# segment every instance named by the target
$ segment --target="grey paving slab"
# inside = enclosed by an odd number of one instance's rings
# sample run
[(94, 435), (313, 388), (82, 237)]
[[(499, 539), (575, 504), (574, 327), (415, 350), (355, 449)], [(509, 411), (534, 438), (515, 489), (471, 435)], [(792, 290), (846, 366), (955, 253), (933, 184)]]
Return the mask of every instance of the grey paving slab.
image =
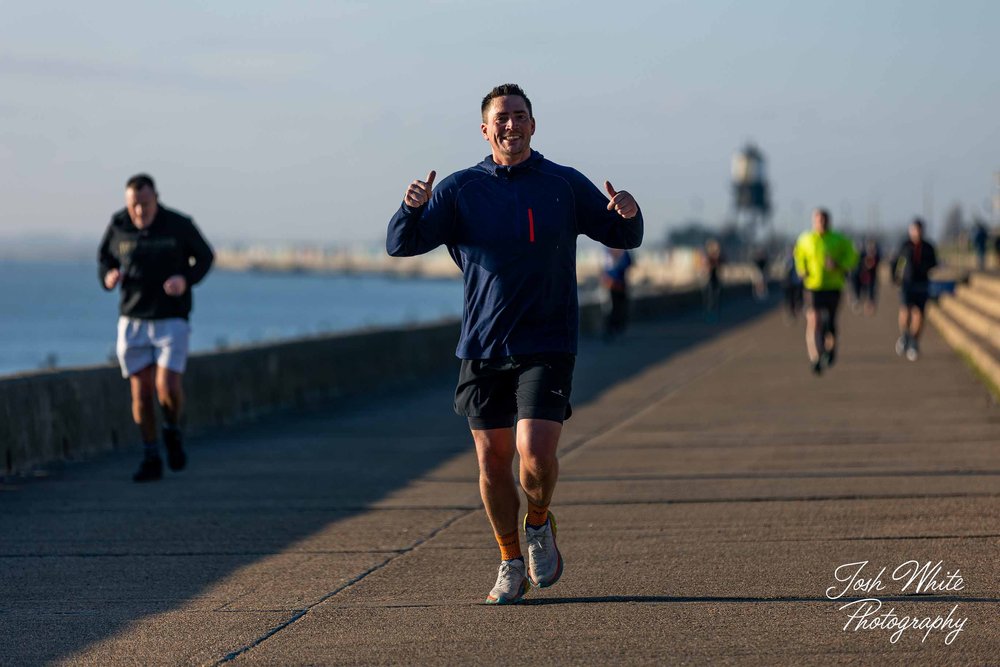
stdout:
[[(972, 648), (961, 635), (948, 647), (941, 632), (924, 641), (912, 630), (887, 652), (885, 635), (877, 632), (842, 632), (843, 615), (826, 603), (730, 601), (663, 602), (612, 596), (501, 609), (444, 602), (438, 606), (401, 606), (357, 609), (325, 608), (303, 625), (290, 627), (286, 646), (268, 643), (241, 657), (237, 664), (265, 665), (272, 664), (495, 664), (502, 665), (545, 664), (754, 665), (987, 664), (1000, 646), (995, 637)], [(967, 622), (964, 634), (972, 634), (989, 622), (987, 605), (969, 602), (959, 610)], [(371, 632), (376, 627), (384, 637), (359, 656), (356, 639)], [(948, 613), (948, 608), (896, 604), (900, 613)], [(462, 628), (460, 635), (445, 639), (441, 628)], [(455, 646), (482, 647), (480, 651), (458, 651)]]
[(998, 479), (996, 475), (954, 475), (948, 476), (926, 475), (890, 476), (877, 474), (829, 476), (795, 475), (778, 474), (768, 479), (746, 478), (735, 475), (697, 475), (687, 478), (667, 477), (656, 480), (621, 477), (582, 478), (560, 481), (558, 501), (560, 505), (583, 505), (595, 503), (670, 503), (717, 502), (721, 499), (752, 501), (773, 500), (814, 500), (840, 498), (858, 498), (945, 497), (980, 495), (995, 496)]
[(145, 605), (111, 606), (92, 611), (70, 611), (35, 609), (30, 613), (2, 614), (3, 630), (0, 634), (0, 664), (9, 665), (49, 664), (106, 666), (111, 665), (197, 665), (213, 663), (217, 656), (225, 654), (233, 642), (249, 641), (291, 616), (288, 612), (242, 613), (195, 612), (173, 609), (169, 612)]

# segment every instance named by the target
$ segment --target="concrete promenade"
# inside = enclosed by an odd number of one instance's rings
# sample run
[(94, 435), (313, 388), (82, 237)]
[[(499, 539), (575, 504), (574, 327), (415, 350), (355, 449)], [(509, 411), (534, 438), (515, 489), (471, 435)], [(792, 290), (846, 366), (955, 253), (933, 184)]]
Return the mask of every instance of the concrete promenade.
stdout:
[[(933, 330), (928, 330), (919, 363), (895, 357), (895, 296), (886, 294), (881, 312), (871, 320), (843, 311), (838, 365), (816, 378), (806, 363), (801, 320), (790, 327), (776, 308), (731, 303), (718, 324), (707, 324), (696, 314), (636, 326), (620, 344), (583, 343), (578, 363), (573, 416), (564, 430), (560, 482), (554, 504), (567, 570), (556, 587), (531, 591), (523, 605), (501, 608), (481, 604), (495, 577), (498, 554), (478, 497), (475, 459), (463, 421), (451, 414), (452, 374), (429, 379), (419, 390), (352, 400), (321, 414), (290, 416), (192, 441), (190, 470), (150, 486), (130, 483), (135, 456), (116, 455), (52, 470), (48, 477), (0, 485), (0, 665), (65, 664), (117, 665), (482, 664), (833, 664), (980, 665), (1000, 663), (1000, 409), (969, 369)], [(849, 599), (881, 599), (881, 616), (966, 619), (961, 631), (908, 629), (893, 643), (891, 629), (844, 630)], [(910, 560), (943, 564), (936, 581), (956, 589), (916, 595), (892, 574)], [(863, 578), (879, 577), (882, 587), (828, 599), (838, 565), (864, 562)]]

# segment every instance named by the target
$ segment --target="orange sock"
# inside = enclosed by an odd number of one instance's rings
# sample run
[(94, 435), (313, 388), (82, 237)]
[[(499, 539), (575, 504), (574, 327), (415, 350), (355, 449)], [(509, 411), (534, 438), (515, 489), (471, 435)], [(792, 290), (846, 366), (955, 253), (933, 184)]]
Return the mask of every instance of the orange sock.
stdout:
[(522, 557), (518, 531), (516, 530), (506, 535), (495, 535), (496, 540), (500, 548), (502, 560), (510, 560)]
[(548, 518), (548, 506), (539, 506), (535, 505), (529, 501), (528, 504), (527, 525), (537, 528), (543, 526), (546, 522)]

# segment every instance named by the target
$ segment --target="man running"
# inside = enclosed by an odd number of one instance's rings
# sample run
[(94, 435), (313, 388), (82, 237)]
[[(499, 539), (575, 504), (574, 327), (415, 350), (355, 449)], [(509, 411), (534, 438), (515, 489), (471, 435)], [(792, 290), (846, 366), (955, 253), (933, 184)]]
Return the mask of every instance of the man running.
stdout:
[(924, 225), (922, 219), (916, 218), (908, 227), (908, 239), (903, 242), (892, 263), (892, 274), (894, 281), (901, 285), (901, 304), (899, 314), (899, 324), (900, 336), (896, 344), (896, 353), (901, 356), (905, 355), (908, 360), (915, 361), (919, 358), (918, 342), (923, 326), (925, 306), (929, 296), (930, 286), (929, 273), (937, 264), (935, 247), (923, 238)]
[(804, 232), (797, 241), (794, 251), (796, 270), (803, 279), (806, 314), (806, 340), (808, 356), (814, 373), (821, 374), (825, 363), (828, 368), (836, 362), (836, 320), (842, 288), (846, 277), (858, 262), (858, 254), (850, 240), (844, 236), (830, 230), (830, 215), (826, 209), (818, 208), (812, 214), (812, 231)]
[(705, 242), (704, 260), (708, 275), (706, 284), (703, 289), (703, 302), (706, 320), (716, 321), (719, 317), (722, 290), (721, 279), (721, 271), (724, 260), (719, 242), (713, 238)]
[(860, 286), (860, 299), (863, 304), (863, 310), (866, 315), (871, 316), (875, 314), (878, 297), (878, 276), (879, 266), (882, 260), (881, 251), (877, 242), (874, 238), (867, 238), (862, 252), (857, 270)]
[[(462, 360), (454, 404), (455, 412), (468, 418), (478, 457), (482, 498), (502, 556), (496, 583), (486, 602), (501, 605), (518, 601), (529, 588), (529, 580), (539, 587), (549, 587), (560, 578), (564, 563), (556, 545), (556, 521), (549, 509), (558, 474), (557, 448), (563, 421), (571, 416), (570, 397), (578, 334), (578, 305), (575, 269), (577, 236), (582, 233), (612, 248), (638, 248), (643, 236), (643, 218), (634, 197), (604, 181), (608, 199), (578, 171), (551, 162), (529, 147), (536, 125), (530, 102), (521, 87), (508, 83), (492, 89), (482, 101), (482, 134), (492, 151), (480, 164), (454, 173), (434, 187), (436, 172), (430, 171), (426, 180), (410, 183), (401, 206), (388, 224), (387, 251), (392, 256), (416, 256), (444, 244), (464, 274), (465, 302), (457, 356)], [(518, 526), (519, 496), (511, 465), (516, 451), (520, 456), (519, 479), (529, 505), (523, 522), (528, 550), (527, 568), (522, 555)]]
[(628, 274), (634, 263), (632, 255), (629, 251), (615, 248), (605, 248), (605, 264), (602, 271), (601, 284), (606, 296), (602, 303), (602, 307), (605, 311), (604, 332), (604, 339), (609, 342), (624, 334), (627, 326), (628, 316), (628, 297), (629, 287)]
[(137, 483), (162, 479), (163, 466), (158, 447), (154, 395), (162, 408), (164, 426), (162, 432), (169, 467), (177, 472), (187, 465), (179, 426), (184, 404), (182, 377), (187, 361), (189, 332), (188, 317), (192, 306), (191, 287), (206, 277), (214, 258), (213, 252), (189, 217), (160, 205), (153, 180), (147, 174), (138, 174), (127, 181), (125, 195), (126, 207), (113, 215), (99, 248), (99, 278), (106, 291), (121, 285), (120, 312), (116, 350), (123, 376), (130, 380), (133, 418), (139, 428), (144, 448), (144, 457), (133, 478)]

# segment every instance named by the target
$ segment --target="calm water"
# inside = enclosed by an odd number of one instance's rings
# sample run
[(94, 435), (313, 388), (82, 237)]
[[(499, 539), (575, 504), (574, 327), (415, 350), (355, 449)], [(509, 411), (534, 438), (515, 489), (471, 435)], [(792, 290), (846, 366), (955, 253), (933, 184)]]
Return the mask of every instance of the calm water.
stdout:
[[(434, 320), (461, 314), (462, 287), (459, 281), (432, 281), (367, 277), (266, 274), (214, 271), (194, 289), (191, 344), (194, 351), (213, 350), (221, 344), (235, 345), (352, 329)], [(50, 366), (67, 367), (102, 363), (113, 357), (117, 316), (118, 292), (105, 292), (98, 284), (95, 263), (0, 262), (0, 375)]]

